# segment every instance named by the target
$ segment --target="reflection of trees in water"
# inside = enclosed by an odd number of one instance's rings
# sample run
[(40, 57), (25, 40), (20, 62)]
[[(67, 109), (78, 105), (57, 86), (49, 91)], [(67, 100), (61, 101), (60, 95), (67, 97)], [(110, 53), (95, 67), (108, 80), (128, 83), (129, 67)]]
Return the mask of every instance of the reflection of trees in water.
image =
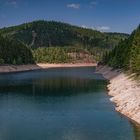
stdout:
[(84, 92), (89, 93), (87, 92), (102, 90), (103, 83), (102, 85), (101, 82), (97, 82), (94, 80), (81, 79), (69, 78), (53, 78), (55, 79), (44, 80), (36, 81), (33, 83), (37, 86), (35, 86), (37, 91), (40, 91), (41, 93), (45, 93), (49, 95), (68, 95), (82, 93), (86, 93)]
[(140, 125), (138, 125), (134, 123), (132, 123), (134, 135), (135, 136), (135, 140), (140, 140)]
[(86, 93), (91, 92), (95, 92), (99, 91), (104, 90), (105, 86), (105, 81), (101, 81), (85, 79), (69, 78), (59, 77), (61, 78), (53, 78), (36, 80), (25, 82), (19, 83), (11, 85), (4, 85), (0, 87), (0, 92), (3, 93), (3, 92), (6, 93), (10, 92), (15, 93), (19, 93), (29, 95), (35, 95), (52, 96), (59, 96), (63, 95), (68, 96), (68, 95)]

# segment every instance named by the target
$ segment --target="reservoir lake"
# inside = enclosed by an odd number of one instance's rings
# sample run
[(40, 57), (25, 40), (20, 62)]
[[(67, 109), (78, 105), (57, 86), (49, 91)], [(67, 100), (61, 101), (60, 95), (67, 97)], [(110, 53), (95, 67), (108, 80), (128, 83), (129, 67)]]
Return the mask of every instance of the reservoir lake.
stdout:
[(95, 73), (95, 67), (82, 67), (78, 68), (57, 68), (25, 72), (18, 73), (0, 74), (0, 140), (140, 140), (140, 129), (137, 125), (126, 118), (119, 113), (115, 111), (115, 105), (108, 99), (110, 98), (107, 94), (107, 81), (99, 74)]

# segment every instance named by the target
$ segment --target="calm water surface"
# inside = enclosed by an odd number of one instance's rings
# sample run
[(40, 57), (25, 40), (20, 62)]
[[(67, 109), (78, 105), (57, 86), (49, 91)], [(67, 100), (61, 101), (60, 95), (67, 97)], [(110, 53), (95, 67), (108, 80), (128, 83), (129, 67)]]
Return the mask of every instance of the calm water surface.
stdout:
[(85, 68), (62, 68), (52, 69), (40, 71), (28, 72), (13, 74), (6, 74), (0, 75), (0, 140), (140, 140), (140, 130), (137, 126), (121, 115), (114, 110), (114, 105), (109, 101), (109, 97), (107, 95), (106, 86), (107, 82), (103, 79), (101, 75), (94, 73), (94, 67), (87, 67)]

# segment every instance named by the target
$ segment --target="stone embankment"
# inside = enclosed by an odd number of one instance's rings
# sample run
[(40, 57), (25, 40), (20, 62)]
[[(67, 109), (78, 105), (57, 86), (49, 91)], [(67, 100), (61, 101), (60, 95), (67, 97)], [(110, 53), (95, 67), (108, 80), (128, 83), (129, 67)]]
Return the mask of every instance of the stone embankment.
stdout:
[(111, 97), (110, 100), (116, 104), (116, 110), (121, 113), (123, 114), (132, 120), (140, 124), (140, 83), (132, 78), (134, 76), (132, 75), (128, 75), (124, 73), (119, 70), (112, 70), (112, 68), (105, 66), (100, 66), (98, 67), (97, 68), (97, 72), (103, 74), (104, 77), (110, 81), (109, 85), (108, 86), (108, 94), (113, 97)]

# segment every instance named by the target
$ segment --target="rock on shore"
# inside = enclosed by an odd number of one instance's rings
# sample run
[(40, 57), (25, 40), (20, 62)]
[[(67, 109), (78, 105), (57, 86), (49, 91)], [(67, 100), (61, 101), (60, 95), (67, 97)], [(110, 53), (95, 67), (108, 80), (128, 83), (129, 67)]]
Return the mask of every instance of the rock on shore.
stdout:
[(110, 100), (116, 104), (116, 110), (123, 114), (132, 120), (140, 124), (140, 84), (136, 81), (132, 79), (132, 76), (134, 75), (129, 75), (129, 76), (125, 74), (119, 70), (112, 70), (112, 68), (105, 66), (100, 66), (97, 68), (97, 72), (103, 74), (103, 75), (106, 79), (110, 80), (110, 82), (108, 86), (108, 90), (109, 90), (108, 94), (111, 96), (112, 96)]

